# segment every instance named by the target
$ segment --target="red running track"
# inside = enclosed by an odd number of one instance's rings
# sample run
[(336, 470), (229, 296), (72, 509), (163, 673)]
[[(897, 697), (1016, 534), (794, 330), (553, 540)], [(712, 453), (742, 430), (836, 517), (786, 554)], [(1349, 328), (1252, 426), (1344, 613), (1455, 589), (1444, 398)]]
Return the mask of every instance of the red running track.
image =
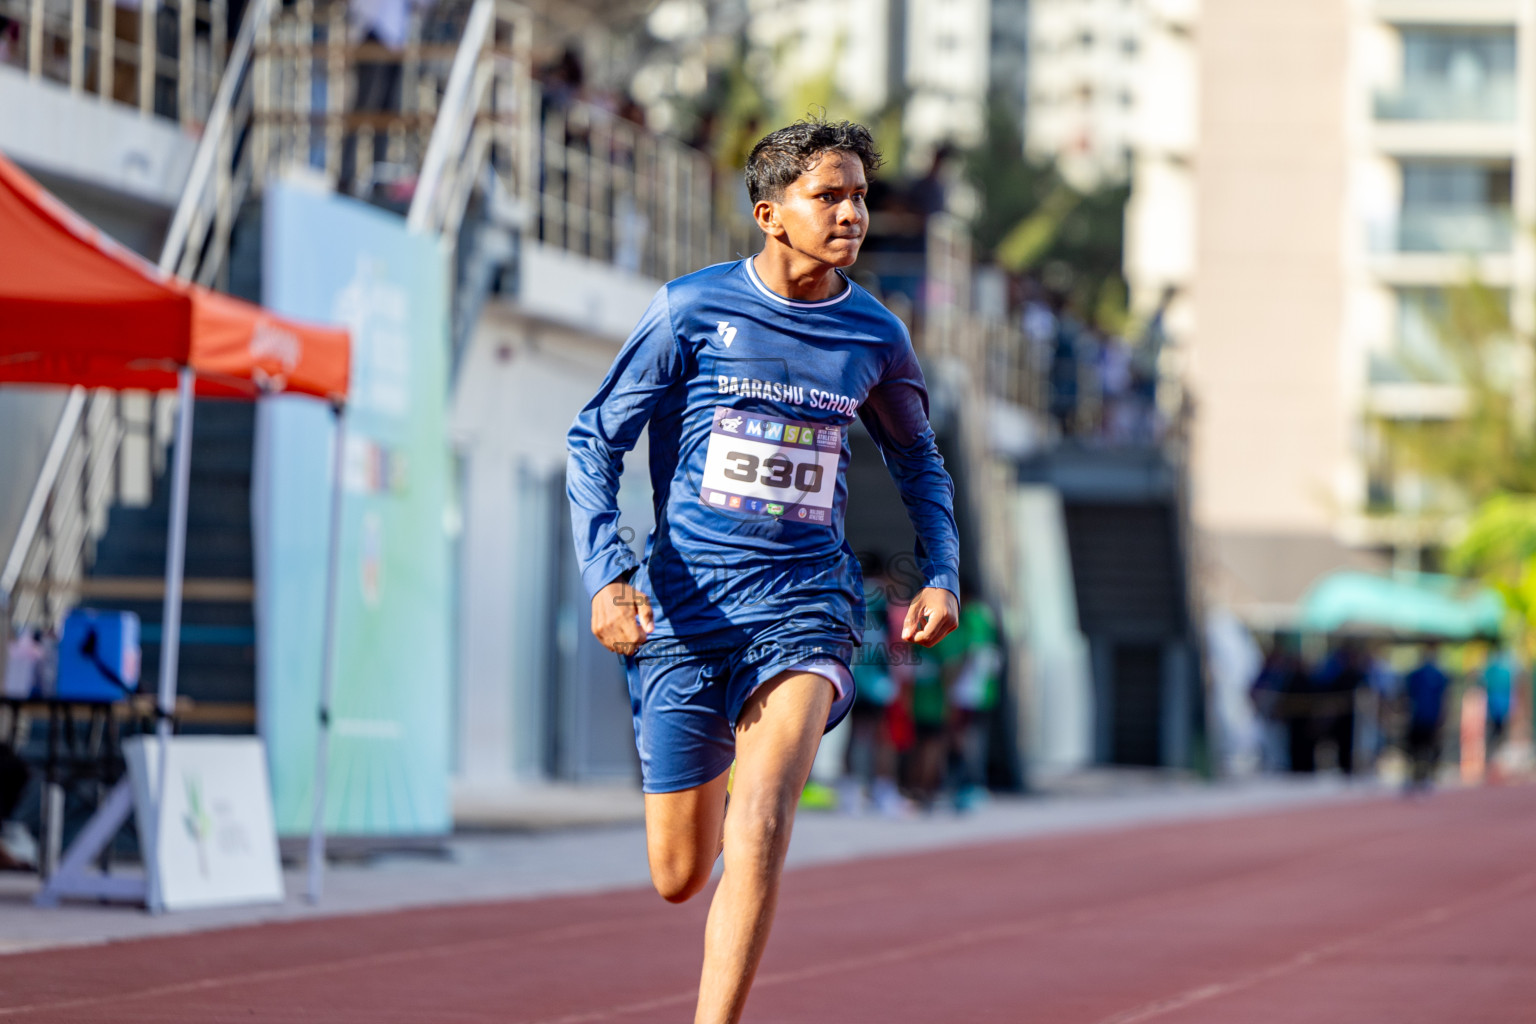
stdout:
[[(1099, 1024), (1528, 1024), (1536, 1020), (1536, 786), (1447, 794), (1412, 803), (1386, 799), (1237, 819), (1010, 842), (798, 870), (787, 876), (777, 927), (746, 1015), (749, 1022)], [(0, 958), (0, 1022), (300, 1022), (569, 1024), (690, 1021), (707, 899), (676, 909), (642, 891), (290, 923)]]

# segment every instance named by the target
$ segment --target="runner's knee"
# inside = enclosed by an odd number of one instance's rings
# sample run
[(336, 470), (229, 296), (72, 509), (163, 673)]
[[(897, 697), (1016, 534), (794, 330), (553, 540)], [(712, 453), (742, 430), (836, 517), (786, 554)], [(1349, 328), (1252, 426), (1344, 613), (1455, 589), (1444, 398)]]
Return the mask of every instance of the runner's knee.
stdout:
[(708, 883), (714, 862), (698, 856), (686, 856), (651, 858), (650, 870), (653, 886), (661, 897), (671, 903), (683, 903), (699, 893)]
[(726, 846), (726, 856), (735, 862), (745, 859), (762, 864), (771, 863), (782, 856), (787, 846), (796, 806), (795, 795), (765, 794), (758, 798), (742, 802), (736, 821), (728, 826), (729, 836)]

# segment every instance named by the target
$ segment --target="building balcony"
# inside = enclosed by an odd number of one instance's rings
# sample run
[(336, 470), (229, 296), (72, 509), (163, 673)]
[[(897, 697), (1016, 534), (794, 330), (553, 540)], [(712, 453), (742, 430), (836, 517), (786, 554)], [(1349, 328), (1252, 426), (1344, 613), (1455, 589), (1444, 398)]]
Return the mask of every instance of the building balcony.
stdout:
[(1372, 382), (1366, 392), (1365, 411), (1368, 415), (1381, 420), (1410, 421), (1445, 420), (1460, 418), (1467, 413), (1468, 392), (1463, 387), (1453, 384), (1417, 381), (1413, 382)]
[(1381, 121), (1503, 123), (1514, 123), (1517, 110), (1517, 83), (1513, 76), (1492, 77), (1475, 88), (1459, 88), (1446, 82), (1431, 79), (1407, 83), (1396, 89), (1378, 91), (1375, 97), (1375, 117)]
[(1474, 255), (1508, 253), (1513, 249), (1514, 221), (1511, 210), (1501, 207), (1452, 207), (1448, 206), (1404, 210), (1395, 220), (1379, 223), (1371, 227), (1369, 242), (1373, 254), (1451, 254)]
[(1478, 25), (1502, 26), (1515, 24), (1519, 21), (1523, 0), (1376, 0), (1376, 14), (1382, 21), (1397, 25), (1463, 26)]
[(1370, 122), (1371, 146), (1381, 154), (1400, 159), (1431, 158), (1460, 159), (1512, 160), (1520, 150), (1519, 122), (1422, 120), (1377, 120)]
[[(1400, 348), (1396, 351), (1370, 353), (1368, 365), (1368, 381), (1372, 388), (1385, 387), (1388, 394), (1398, 396), (1412, 392), (1407, 400), (1445, 403), (1447, 394), (1440, 389), (1460, 387), (1459, 372), (1451, 356), (1444, 351), (1406, 352)], [(1423, 399), (1421, 393), (1432, 393), (1432, 399)]]

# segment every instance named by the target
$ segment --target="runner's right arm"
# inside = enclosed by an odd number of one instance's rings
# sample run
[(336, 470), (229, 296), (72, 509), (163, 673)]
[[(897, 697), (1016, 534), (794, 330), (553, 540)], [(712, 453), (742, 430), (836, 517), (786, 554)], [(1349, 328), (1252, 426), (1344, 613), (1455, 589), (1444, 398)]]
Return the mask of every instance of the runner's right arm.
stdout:
[(639, 566), (637, 557), (618, 532), (618, 493), (624, 455), (633, 448), (662, 395), (679, 379), (682, 369), (682, 351), (672, 324), (667, 288), (658, 291), (613, 364), (599, 391), (576, 418), (568, 434), (567, 493), (570, 501), (574, 540), (585, 588), (592, 597)]

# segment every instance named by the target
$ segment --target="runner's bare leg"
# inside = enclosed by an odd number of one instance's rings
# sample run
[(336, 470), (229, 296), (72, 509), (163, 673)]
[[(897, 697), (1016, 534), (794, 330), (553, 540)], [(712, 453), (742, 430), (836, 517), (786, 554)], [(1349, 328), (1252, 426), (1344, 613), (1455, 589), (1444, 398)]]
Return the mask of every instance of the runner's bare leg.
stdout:
[(701, 891), (708, 882), (719, 854), (725, 813), (729, 773), (728, 769), (709, 782), (679, 792), (645, 795), (646, 838), (651, 879), (658, 893), (669, 902), (682, 903)]
[(795, 672), (781, 674), (759, 688), (742, 711), (737, 727), (737, 769), (725, 823), (724, 873), (711, 905), (706, 928), (704, 962), (695, 1024), (737, 1024), (767, 940), (776, 906), (779, 883), (798, 801), (809, 775), (834, 697), (833, 685), (821, 675)]

